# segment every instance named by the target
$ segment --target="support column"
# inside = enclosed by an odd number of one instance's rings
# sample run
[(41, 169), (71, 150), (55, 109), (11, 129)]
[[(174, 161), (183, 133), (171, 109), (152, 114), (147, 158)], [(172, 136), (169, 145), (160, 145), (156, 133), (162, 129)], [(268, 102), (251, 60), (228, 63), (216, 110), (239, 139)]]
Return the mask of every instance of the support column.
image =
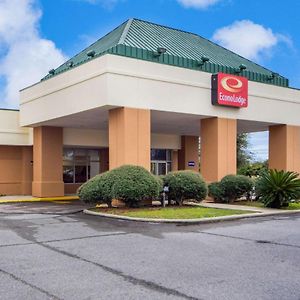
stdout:
[(105, 172), (109, 170), (109, 149), (107, 148), (103, 148), (105, 149), (100, 149), (99, 153), (100, 155), (100, 171), (99, 169), (100, 173), (101, 173)]
[(33, 164), (32, 166), (33, 158), (33, 150), (32, 146), (23, 146), (22, 149), (22, 174), (21, 191), (22, 195), (31, 195), (32, 193), (32, 188), (33, 168)]
[(63, 172), (62, 168), (63, 156), (63, 133), (62, 128), (54, 127), (38, 127), (34, 128), (33, 137), (33, 175), (32, 192), (33, 196), (42, 197), (63, 196), (64, 194)]
[(269, 127), (269, 168), (279, 170), (292, 171), (300, 173), (300, 127), (296, 126), (284, 125), (275, 125)]
[(178, 169), (181, 170), (192, 170), (198, 172), (199, 172), (199, 137), (197, 136), (182, 136), (181, 139), (181, 148), (178, 152)]
[(151, 125), (150, 116), (150, 110), (136, 109), (123, 107), (125, 108), (117, 108), (109, 111), (109, 168), (112, 169), (125, 164), (138, 165), (143, 167), (150, 171), (150, 144), (151, 134), (150, 123)]
[(236, 156), (237, 122), (235, 119), (215, 118), (201, 119), (201, 172), (204, 178), (208, 182), (218, 181), (228, 174), (236, 174)]
[(172, 171), (177, 171), (178, 169), (178, 150), (172, 150)]

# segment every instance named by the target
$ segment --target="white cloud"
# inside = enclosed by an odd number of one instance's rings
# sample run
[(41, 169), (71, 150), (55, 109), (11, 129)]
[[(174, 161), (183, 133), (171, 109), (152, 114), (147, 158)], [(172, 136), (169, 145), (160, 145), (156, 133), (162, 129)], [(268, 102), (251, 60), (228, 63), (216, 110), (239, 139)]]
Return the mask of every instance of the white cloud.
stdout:
[(180, 4), (187, 8), (205, 9), (206, 8), (215, 4), (221, 0), (177, 0)]
[(280, 42), (284, 42), (290, 46), (292, 41), (287, 37), (281, 34), (274, 33), (271, 29), (255, 23), (249, 20), (240, 20), (242, 21), (237, 21), (230, 25), (216, 30), (212, 38), (216, 42), (224, 47), (229, 49), (245, 57), (256, 61), (260, 61), (263, 57), (271, 55), (271, 49), (275, 46)]
[(19, 90), (40, 80), (43, 76), (47, 74), (48, 70), (57, 66), (64, 62), (66, 58), (61, 50), (57, 49), (55, 45), (52, 41), (42, 38), (39, 31), (39, 22), (41, 15), (41, 11), (37, 6), (35, 0), (0, 0), (0, 75), (5, 83), (4, 89), (0, 91), (0, 100), (4, 101), (6, 106), (11, 107), (17, 107), (19, 103)]

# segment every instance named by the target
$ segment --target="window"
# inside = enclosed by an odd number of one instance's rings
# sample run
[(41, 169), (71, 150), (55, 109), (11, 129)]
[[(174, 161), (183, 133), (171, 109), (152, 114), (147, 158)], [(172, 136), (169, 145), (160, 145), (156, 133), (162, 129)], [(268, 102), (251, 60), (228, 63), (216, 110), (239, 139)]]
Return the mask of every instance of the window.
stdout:
[(151, 172), (155, 175), (165, 175), (172, 170), (172, 160), (171, 156), (172, 150), (160, 149), (151, 149)]
[(64, 183), (83, 183), (98, 174), (100, 169), (99, 152), (98, 150), (82, 149), (64, 149), (63, 156), (63, 179)]

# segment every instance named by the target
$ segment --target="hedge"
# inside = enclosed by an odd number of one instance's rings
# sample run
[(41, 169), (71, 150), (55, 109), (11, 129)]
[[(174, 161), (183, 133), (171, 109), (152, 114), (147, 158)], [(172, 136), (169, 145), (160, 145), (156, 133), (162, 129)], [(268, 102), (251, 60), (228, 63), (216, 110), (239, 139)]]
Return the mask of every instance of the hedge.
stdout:
[(81, 201), (88, 203), (106, 203), (110, 206), (112, 199), (116, 199), (124, 201), (129, 206), (138, 206), (140, 201), (147, 200), (157, 199), (161, 188), (162, 182), (144, 168), (137, 166), (125, 165), (120, 167), (96, 176), (85, 183), (78, 189), (78, 194)]
[(146, 200), (153, 200), (158, 198), (161, 186), (161, 185), (158, 179), (143, 167), (126, 165), (113, 170), (117, 175), (112, 187), (111, 192), (111, 197), (123, 201), (129, 206), (138, 206), (141, 201)]
[(182, 205), (184, 200), (192, 199), (198, 201), (205, 199), (207, 195), (207, 186), (202, 177), (199, 173), (191, 171), (175, 171), (167, 174), (164, 178), (164, 184), (169, 187), (168, 200), (174, 200), (180, 205)]
[(227, 203), (232, 202), (249, 193), (253, 190), (254, 182), (249, 177), (242, 175), (228, 175), (223, 177), (221, 181), (213, 183), (209, 185), (209, 195), (217, 202), (223, 202)]

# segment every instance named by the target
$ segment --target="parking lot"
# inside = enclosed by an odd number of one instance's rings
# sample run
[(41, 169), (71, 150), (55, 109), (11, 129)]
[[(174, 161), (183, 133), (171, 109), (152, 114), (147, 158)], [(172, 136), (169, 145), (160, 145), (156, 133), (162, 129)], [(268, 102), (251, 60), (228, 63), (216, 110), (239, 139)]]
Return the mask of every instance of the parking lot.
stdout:
[(300, 220), (299, 215), (263, 218), (213, 224), (185, 226), (143, 223), (107, 219), (84, 215), (81, 211), (83, 207), (79, 202), (63, 203), (29, 203), (0, 205), (0, 283), (1, 299), (165, 299), (300, 299), (299, 273), (300, 269)]

